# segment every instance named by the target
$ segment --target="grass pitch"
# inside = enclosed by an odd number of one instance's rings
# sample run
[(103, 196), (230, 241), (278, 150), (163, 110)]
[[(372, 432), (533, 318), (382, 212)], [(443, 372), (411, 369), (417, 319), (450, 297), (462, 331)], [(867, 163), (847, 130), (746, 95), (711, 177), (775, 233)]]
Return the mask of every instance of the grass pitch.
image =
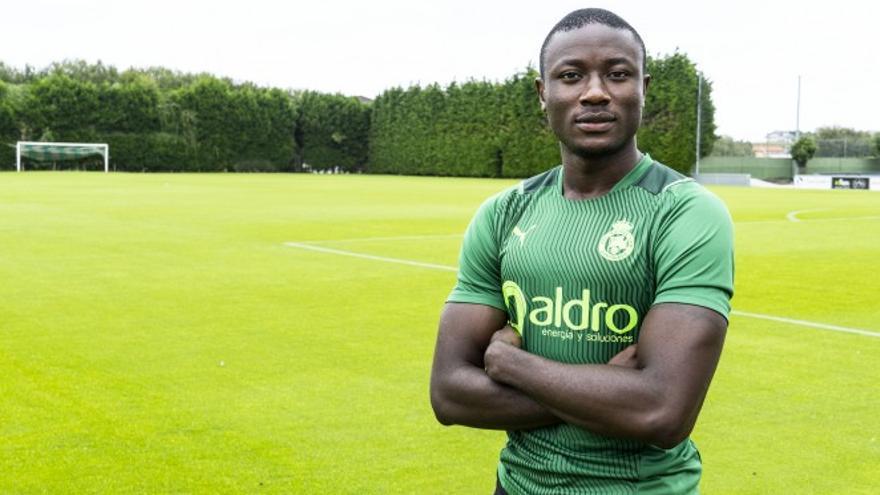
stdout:
[[(455, 279), (452, 271), (288, 247), (284, 242), (454, 267), (462, 232), (479, 202), (513, 181), (366, 176), (0, 173), (0, 422), (0, 493), (490, 493), (503, 433), (437, 425), (429, 408), (427, 384), (439, 310)], [(721, 363), (694, 435), (704, 457), (703, 493), (875, 493), (880, 482), (880, 338), (758, 318), (734, 314)], [(735, 310), (880, 333), (880, 194), (860, 191), (812, 191), (715, 188), (731, 209), (737, 228)]]

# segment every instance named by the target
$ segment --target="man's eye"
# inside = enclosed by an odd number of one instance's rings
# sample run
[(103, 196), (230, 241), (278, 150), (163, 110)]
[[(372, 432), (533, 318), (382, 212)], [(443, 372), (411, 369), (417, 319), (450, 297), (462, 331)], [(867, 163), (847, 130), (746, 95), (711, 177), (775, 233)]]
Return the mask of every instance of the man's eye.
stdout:
[(629, 77), (629, 73), (625, 71), (614, 71), (608, 74), (611, 79), (617, 80), (621, 80), (625, 79)]
[(581, 77), (580, 76), (577, 72), (572, 71), (568, 71), (561, 74), (560, 75), (560, 79), (568, 81), (572, 81), (577, 80)]

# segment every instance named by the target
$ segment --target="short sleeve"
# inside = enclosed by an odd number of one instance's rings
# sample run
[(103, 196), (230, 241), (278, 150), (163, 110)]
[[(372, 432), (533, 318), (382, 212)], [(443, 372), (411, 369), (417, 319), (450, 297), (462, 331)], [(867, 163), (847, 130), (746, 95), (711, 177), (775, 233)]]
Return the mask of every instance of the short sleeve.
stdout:
[(733, 245), (733, 226), (729, 213), (721, 200), (697, 184), (690, 182), (679, 186), (669, 192), (672, 198), (666, 211), (662, 213), (654, 247), (655, 259), (656, 288), (654, 304), (674, 302), (697, 305), (711, 309), (728, 318), (731, 307), (730, 300), (733, 295), (734, 262)]
[(502, 295), (500, 269), (499, 247), (495, 234), (495, 206), (499, 196), (494, 196), (482, 204), (471, 221), (466, 231), (460, 252), (457, 282), (446, 302), (476, 303), (491, 306), (506, 311)]

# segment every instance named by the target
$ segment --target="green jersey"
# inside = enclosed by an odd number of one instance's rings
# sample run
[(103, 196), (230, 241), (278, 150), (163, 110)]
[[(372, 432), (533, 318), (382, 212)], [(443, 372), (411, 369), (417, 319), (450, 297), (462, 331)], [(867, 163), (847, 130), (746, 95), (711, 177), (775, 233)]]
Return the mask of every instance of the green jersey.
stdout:
[[(561, 165), (486, 200), (467, 229), (461, 253), (458, 280), (448, 301), (489, 305), (507, 312), (511, 324), (521, 332), (524, 350), (564, 363), (604, 363), (628, 345), (638, 342), (641, 323), (653, 304), (674, 302), (704, 306), (728, 317), (733, 289), (732, 222), (723, 203), (699, 184), (646, 156), (603, 197), (570, 201), (563, 196)], [(501, 454), (498, 472), (500, 483), (512, 495), (620, 493), (696, 493), (701, 471), (700, 457), (690, 438), (670, 450), (631, 440), (604, 436), (568, 423), (541, 428), (508, 432), (508, 441)]]

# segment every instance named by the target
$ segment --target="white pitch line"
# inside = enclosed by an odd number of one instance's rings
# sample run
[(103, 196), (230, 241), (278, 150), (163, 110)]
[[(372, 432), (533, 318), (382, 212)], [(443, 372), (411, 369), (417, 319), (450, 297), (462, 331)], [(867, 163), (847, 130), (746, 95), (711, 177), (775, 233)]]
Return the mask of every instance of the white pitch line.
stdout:
[(773, 321), (816, 328), (825, 330), (849, 333), (871, 337), (880, 338), (880, 332), (876, 332), (867, 330), (807, 321), (754, 313), (746, 312), (732, 309), (731, 314), (738, 316), (742, 316)]
[(787, 214), (786, 217), (789, 221), (794, 222), (800, 222), (803, 221), (796, 216), (801, 213), (823, 211), (827, 211), (827, 208), (819, 208), (817, 209), (808, 209), (792, 211)]
[(858, 216), (854, 217), (841, 217), (823, 218), (819, 218), (807, 220), (799, 220), (800, 222), (805, 223), (823, 222), (838, 221), (863, 220), (875, 220), (880, 219), (880, 216)]
[(800, 219), (790, 220), (792, 219), (780, 220), (758, 220), (750, 221), (746, 220), (742, 221), (734, 221), (735, 225), (748, 224), (768, 224), (789, 223), (793, 222), (798, 223), (808, 223), (806, 224), (821, 222), (849, 221), (870, 220), (876, 220), (880, 219), (880, 216), (857, 216), (853, 217), (843, 217), (821, 218), (810, 219), (808, 220)]
[(366, 242), (381, 241), (394, 241), (417, 240), (452, 238), (459, 238), (464, 236), (460, 233), (457, 234), (418, 235), (385, 237), (366, 237), (356, 238), (334, 239), (329, 239), (309, 241), (303, 241), (302, 244), (345, 243)]
[[(295, 242), (284, 242), (285, 246), (326, 253), (372, 260), (439, 270), (457, 272), (459, 267), (419, 262), (412, 260), (371, 255), (342, 250), (328, 248)], [(880, 332), (840, 326), (763, 314), (747, 312), (738, 310), (731, 310), (732, 315), (768, 320), (826, 330), (855, 334), (864, 336), (880, 338)]]
[(342, 250), (328, 248), (307, 244), (292, 242), (284, 242), (285, 246), (314, 251), (345, 256), (360, 258), (377, 261), (407, 265), (440, 270), (452, 271), (457, 272), (458, 268), (448, 266), (421, 262), (409, 260), (371, 255)]

